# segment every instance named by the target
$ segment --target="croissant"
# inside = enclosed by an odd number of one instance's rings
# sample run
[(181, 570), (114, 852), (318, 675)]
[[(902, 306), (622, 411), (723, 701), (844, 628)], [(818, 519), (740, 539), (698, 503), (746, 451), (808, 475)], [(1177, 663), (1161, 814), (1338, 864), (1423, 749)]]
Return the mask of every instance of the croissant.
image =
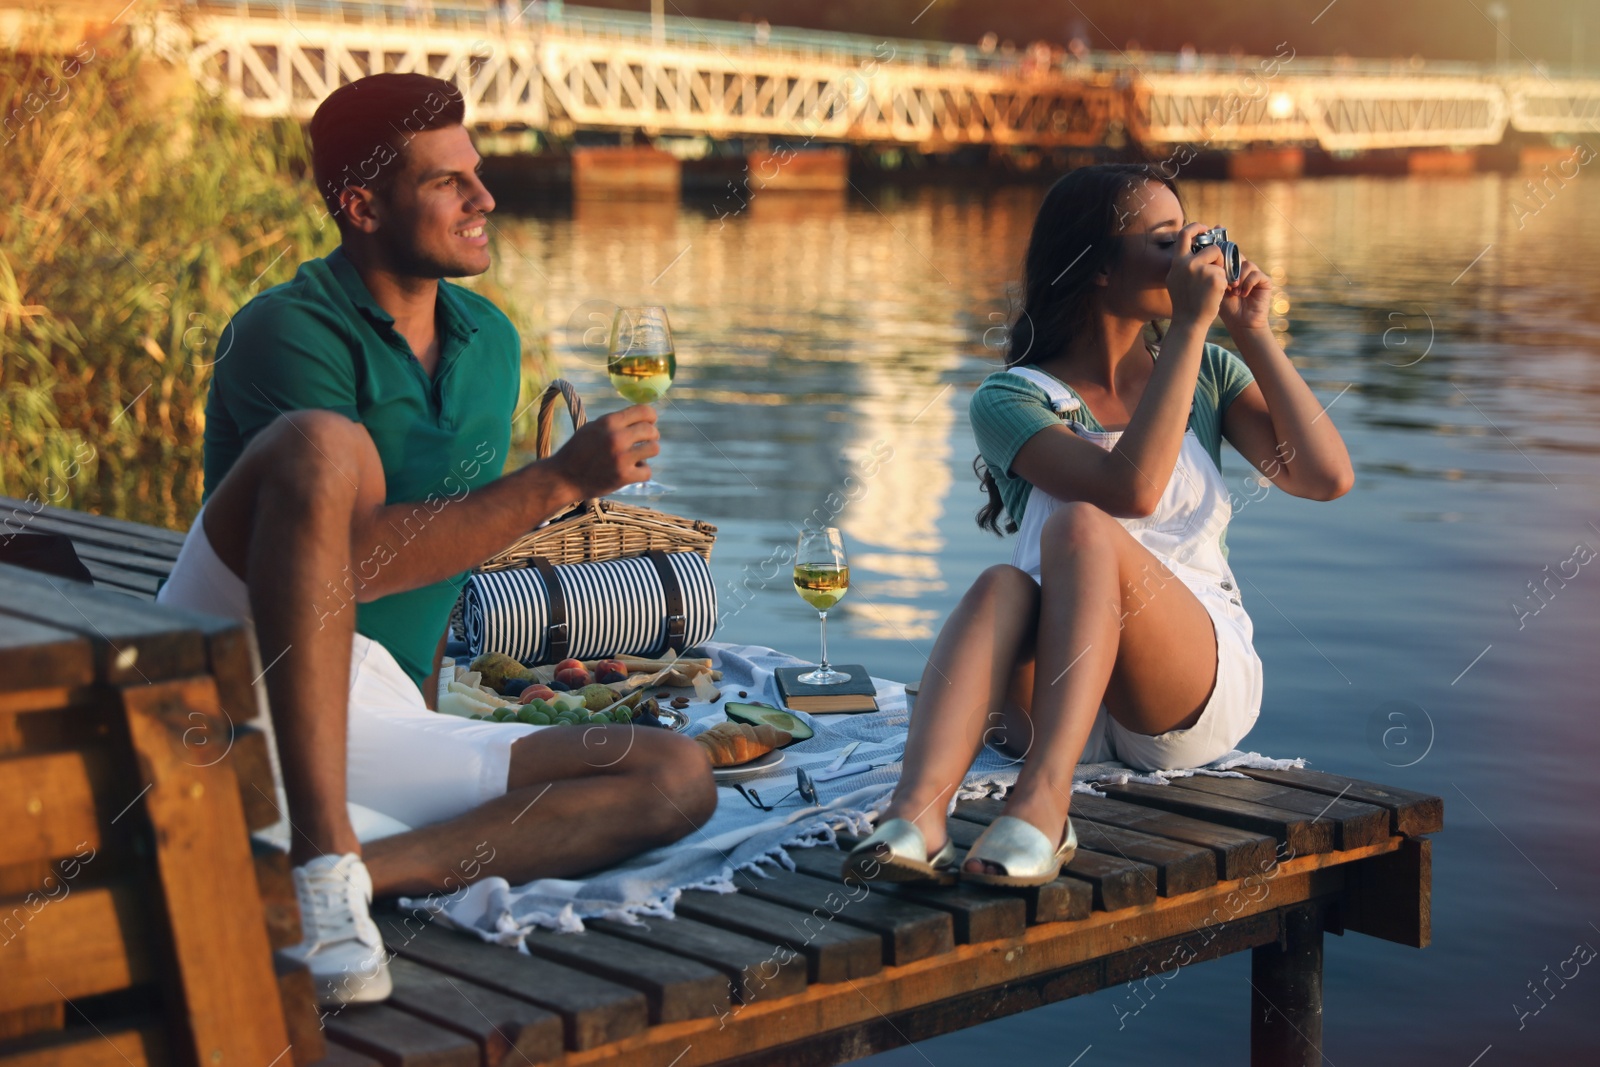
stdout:
[(756, 726), (728, 721), (720, 723), (695, 737), (695, 741), (705, 747), (711, 759), (713, 767), (725, 767), (746, 763), (790, 742), (793, 736), (768, 724)]

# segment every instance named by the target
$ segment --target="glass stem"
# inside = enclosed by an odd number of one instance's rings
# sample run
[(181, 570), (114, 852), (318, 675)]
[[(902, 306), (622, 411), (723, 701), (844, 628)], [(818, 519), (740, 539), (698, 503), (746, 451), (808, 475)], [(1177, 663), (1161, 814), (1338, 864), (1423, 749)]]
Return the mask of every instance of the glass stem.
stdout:
[(827, 611), (819, 611), (819, 617), (821, 625), (821, 661), (817, 672), (825, 675), (831, 671), (828, 661), (826, 638), (826, 625)]

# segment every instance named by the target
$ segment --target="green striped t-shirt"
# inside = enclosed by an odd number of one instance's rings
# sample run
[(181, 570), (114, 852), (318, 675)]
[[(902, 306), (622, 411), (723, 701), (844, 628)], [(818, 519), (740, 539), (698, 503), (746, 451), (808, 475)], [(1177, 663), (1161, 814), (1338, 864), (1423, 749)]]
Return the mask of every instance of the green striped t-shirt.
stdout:
[[(1019, 375), (1002, 371), (990, 374), (976, 390), (970, 402), (969, 417), (982, 458), (995, 479), (1008, 515), (1020, 524), (1033, 485), (1011, 471), (1011, 465), (1024, 443), (1037, 433), (1064, 420), (1076, 422), (1093, 431), (1105, 430), (1084, 403), (1075, 411), (1058, 415), (1051, 407), (1046, 391)], [(1253, 374), (1240, 357), (1215, 343), (1204, 344), (1188, 425), (1221, 471), (1222, 416), (1229, 404), (1255, 380)]]

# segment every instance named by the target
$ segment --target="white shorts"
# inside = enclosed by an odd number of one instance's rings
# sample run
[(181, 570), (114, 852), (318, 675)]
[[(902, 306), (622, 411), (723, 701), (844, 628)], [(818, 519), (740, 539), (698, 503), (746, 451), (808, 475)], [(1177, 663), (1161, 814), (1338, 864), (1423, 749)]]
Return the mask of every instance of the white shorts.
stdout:
[(1238, 747), (1258, 718), (1263, 696), (1263, 665), (1253, 646), (1253, 623), (1237, 598), (1237, 590), (1222, 591), (1214, 577), (1163, 560), (1199, 599), (1211, 618), (1216, 639), (1217, 655), (1215, 685), (1198, 721), (1193, 726), (1156, 735), (1141, 734), (1116, 721), (1102, 703), (1078, 763), (1119, 761), (1139, 770), (1177, 770), (1205, 766)]
[[(540, 728), (521, 724), (477, 721), (428, 710), (420, 690), (384, 646), (358, 633), (353, 638), (348, 699), (347, 795), (359, 834), (365, 841), (383, 833), (362, 833), (363, 823), (392, 833), (398, 828), (386, 820), (365, 818), (358, 806), (413, 828), (451, 819), (506, 793), (512, 743)], [(158, 602), (249, 622), (251, 617), (247, 585), (218, 558), (204, 533), (201, 510), (187, 535), (169, 579), (157, 595)], [(253, 723), (272, 734), (270, 718), (261, 714)], [(266, 708), (264, 682), (257, 680), (258, 703)]]

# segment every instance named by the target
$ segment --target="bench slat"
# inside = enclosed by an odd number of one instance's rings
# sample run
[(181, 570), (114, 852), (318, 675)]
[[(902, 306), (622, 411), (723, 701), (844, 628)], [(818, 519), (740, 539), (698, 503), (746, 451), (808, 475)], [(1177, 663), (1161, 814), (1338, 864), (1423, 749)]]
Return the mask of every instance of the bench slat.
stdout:
[(567, 1047), (578, 1050), (588, 1049), (640, 1033), (648, 1024), (647, 998), (636, 990), (539, 957), (526, 956), (483, 943), (467, 935), (438, 928), (402, 913), (381, 912), (374, 914), (389, 950), (459, 978), (465, 978), (557, 1013), (563, 1020)]
[(152, 682), (204, 673), (207, 661), (204, 639), (198, 625), (185, 625), (195, 617), (181, 618), (113, 592), (0, 564), (0, 601), (8, 614), (41, 622), (82, 636), (93, 647), (97, 679), (115, 685)]
[(239, 893), (239, 887), (253, 885), (254, 867), (236, 779), (229, 761), (193, 750), (188, 741), (197, 718), (217, 715), (216, 690), (212, 678), (202, 677), (125, 688), (121, 694), (128, 732), (146, 790), (140, 802), (154, 829), (154, 857), (167, 913), (182, 920), (171, 923), (173, 969), (197, 1058), (229, 1063), (269, 1062), (288, 1046), (286, 1023), (279, 997), (262, 904), (254, 893)]
[(479, 1046), (484, 1067), (498, 1067), (504, 1060), (517, 1065), (557, 1058), (563, 1050), (563, 1024), (560, 1016), (518, 998), (510, 997), (466, 979), (456, 978), (409, 959), (396, 957), (388, 963), (395, 991), (387, 1003), (433, 1024), (469, 1037)]
[(1389, 836), (1390, 812), (1372, 805), (1309, 793), (1289, 787), (1247, 779), (1216, 778), (1197, 776), (1172, 783), (1177, 787), (1266, 804), (1311, 815), (1315, 821), (1332, 821), (1335, 833), (1335, 849), (1350, 850), (1381, 842)]
[(1217, 824), (1121, 800), (1074, 794), (1071, 811), (1099, 824), (1132, 830), (1158, 838), (1186, 843), (1211, 850), (1216, 860), (1218, 879), (1229, 880), (1241, 878), (1271, 862), (1275, 854), (1275, 842), (1269, 835)]
[[(1020, 936), (1027, 926), (1027, 906), (1021, 899), (958, 884), (950, 887), (892, 885), (888, 883), (871, 883), (874, 889), (887, 889), (896, 896), (924, 906), (948, 912), (952, 917), (956, 942), (962, 944)], [(811, 848), (793, 848), (788, 851), (798, 871), (829, 882), (848, 885), (841, 877), (841, 865), (845, 855), (837, 849), (820, 846)]]
[(41, 893), (31, 904), (27, 898), (0, 900), (0, 930), (7, 938), (0, 942), (0, 1011), (59, 1002), (128, 988), (154, 977), (148, 908), (150, 901), (135, 879), (123, 878), (104, 885), (81, 885), (52, 902)]
[[(1107, 912), (1155, 901), (1158, 891), (1157, 871), (1149, 865), (1114, 856), (1100, 854), (1081, 847), (1062, 869), (1062, 877), (1083, 880), (1092, 888), (1094, 907)], [(970, 848), (987, 825), (1005, 811), (1003, 803), (992, 798), (958, 803), (955, 819), (950, 822), (952, 838)]]
[(8, 601), (6, 608), (0, 610), (0, 690), (11, 691), (44, 687), (73, 687), (87, 684), (93, 680), (93, 659), (88, 639), (68, 630), (10, 614)]
[(954, 947), (954, 925), (949, 913), (901, 900), (890, 899), (887, 894), (865, 892), (797, 873), (779, 872), (767, 877), (745, 874), (738, 876), (741, 892), (811, 913), (818, 921), (834, 920), (878, 933), (883, 939), (884, 963), (900, 965), (951, 951)]
[[(117, 817), (119, 808), (139, 795), (139, 787), (129, 787), (130, 775), (119, 774), (111, 753), (101, 748), (0, 759), (0, 854), (8, 865), (105, 851), (110, 820)], [(131, 830), (131, 820), (122, 829)]]
[(529, 953), (638, 989), (645, 994), (651, 1008), (651, 1023), (673, 1022), (718, 1014), (728, 1010), (731, 994), (729, 977), (695, 960), (625, 941), (597, 932), (570, 934), (536, 931), (527, 935), (524, 942)]
[(1331, 822), (1314, 822), (1312, 815), (1248, 801), (1165, 786), (1128, 783), (1102, 787), (1109, 796), (1207, 821), (1268, 834), (1278, 841), (1286, 843), (1294, 855), (1316, 854), (1332, 851), (1335, 830)]
[(13, 528), (9, 531), (0, 526), (0, 533), (14, 532), (42, 519), (55, 521), (95, 530), (107, 535), (118, 535), (181, 544), (184, 534), (151, 525), (64, 508), (39, 502), (35, 503), (0, 495), (0, 523), (7, 523)]
[(1304, 768), (1277, 770), (1238, 768), (1244, 773), (1257, 780), (1274, 783), (1378, 806), (1391, 812), (1391, 832), (1411, 836), (1437, 832), (1443, 829), (1443, 798), (1358, 779)]
[(390, 1005), (381, 1003), (349, 1006), (325, 1015), (325, 1026), (331, 1040), (373, 1057), (386, 1067), (479, 1067), (480, 1053), (477, 1044), (465, 1036), (433, 1024)]
[(76, 1067), (146, 1067), (169, 1062), (163, 1024), (161, 1020), (148, 1019), (111, 1024), (75, 1025), (48, 1035), (38, 1035), (13, 1042), (0, 1043), (0, 1062), (6, 1067), (59, 1067), (65, 1063)]
[(813, 915), (741, 893), (723, 894), (689, 890), (681, 895), (674, 909), (678, 915), (764, 940), (773, 940), (803, 954), (808, 962), (808, 981), (815, 983), (837, 982), (877, 973), (882, 968), (883, 950), (880, 936), (845, 924), (819, 921)]
[(644, 920), (641, 926), (603, 920), (586, 922), (588, 928), (695, 960), (723, 972), (733, 981), (733, 993), (743, 1005), (762, 998), (770, 1001), (802, 992), (807, 984), (805, 958), (774, 939), (758, 939), (723, 929), (681, 915), (673, 920)]

